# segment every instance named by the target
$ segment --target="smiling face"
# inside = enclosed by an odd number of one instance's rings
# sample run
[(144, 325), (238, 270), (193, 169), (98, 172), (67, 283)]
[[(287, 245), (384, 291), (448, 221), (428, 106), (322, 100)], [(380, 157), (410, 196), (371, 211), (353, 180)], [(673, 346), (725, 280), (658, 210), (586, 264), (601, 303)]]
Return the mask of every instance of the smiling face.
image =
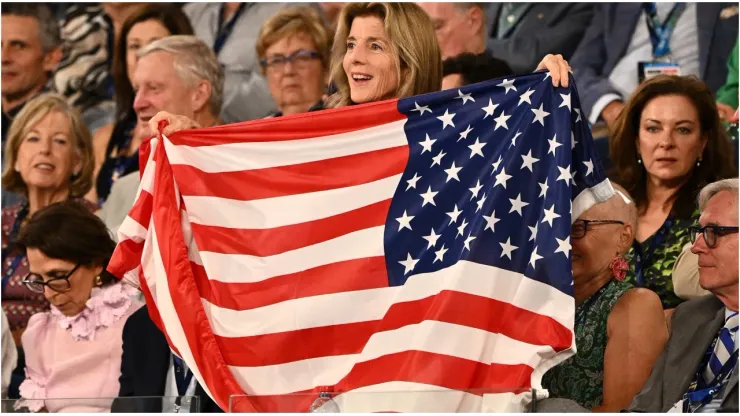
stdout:
[(160, 22), (154, 19), (150, 19), (136, 24), (132, 26), (126, 38), (126, 59), (127, 73), (129, 78), (129, 82), (132, 82), (132, 76), (138, 59), (136, 55), (137, 51), (143, 47), (154, 41), (171, 35), (167, 28)]
[(700, 157), (706, 145), (707, 139), (702, 134), (698, 111), (690, 99), (681, 95), (664, 95), (652, 99), (645, 106), (641, 114), (638, 138), (637, 143), (638, 151), (652, 183), (661, 183), (674, 184), (683, 180), (688, 176)]
[(18, 171), (29, 190), (34, 188), (54, 191), (68, 186), (73, 173), (78, 173), (81, 168), (80, 158), (75, 149), (76, 144), (72, 136), (70, 120), (66, 115), (58, 111), (52, 111), (44, 116), (40, 121), (30, 128), (28, 132), (21, 140), (14, 168)]
[[(45, 285), (44, 295), (50, 303), (66, 316), (74, 316), (80, 313), (85, 307), (94, 286), (95, 279), (102, 271), (102, 267), (93, 267), (79, 266), (68, 279), (70, 286), (68, 290), (61, 292), (54, 291)], [(73, 271), (76, 265), (70, 261), (50, 258), (36, 248), (28, 248), (26, 252), (30, 271), (33, 275), (30, 279), (48, 281), (54, 278), (62, 277)]]
[(350, 89), (351, 100), (355, 103), (365, 103), (394, 98), (399, 85), (399, 79), (396, 67), (396, 58), (393, 53), (392, 46), (384, 28), (383, 21), (375, 16), (360, 16), (353, 19), (347, 42), (347, 48), (343, 61), (343, 68), (348, 78)]

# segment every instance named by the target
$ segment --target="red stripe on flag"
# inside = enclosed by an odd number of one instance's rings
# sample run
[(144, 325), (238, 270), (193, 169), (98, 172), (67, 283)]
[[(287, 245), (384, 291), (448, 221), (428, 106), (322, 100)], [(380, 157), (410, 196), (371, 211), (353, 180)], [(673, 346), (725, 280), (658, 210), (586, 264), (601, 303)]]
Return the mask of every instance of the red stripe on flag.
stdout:
[(285, 166), (251, 170), (209, 173), (189, 165), (173, 165), (173, 171), (181, 193), (187, 196), (211, 196), (245, 201), (336, 189), (368, 183), (403, 173), (407, 163), (409, 154), (408, 145), (392, 148), (317, 161)]
[(200, 295), (211, 304), (223, 308), (235, 310), (246, 310), (270, 305), (289, 300), (312, 296), (384, 287), (389, 284), (384, 256), (378, 256), (334, 263), (287, 275), (279, 276), (260, 282), (252, 283), (226, 283), (209, 279), (203, 267), (195, 263), (191, 263), (192, 268)]
[(151, 220), (153, 205), (153, 197), (149, 192), (142, 189), (138, 197), (128, 215), (130, 217), (143, 227), (148, 229)]
[(379, 102), (351, 106), (324, 112), (313, 112), (276, 118), (264, 119), (194, 130), (186, 130), (175, 133), (167, 138), (175, 145), (206, 146), (222, 144), (232, 142), (267, 142), (296, 140), (333, 135), (357, 131), (407, 118), (397, 110), (397, 99)]
[(162, 260), (173, 305), (181, 326), (196, 367), (217, 404), (223, 409), (228, 407), (229, 395), (242, 393), (242, 389), (229, 370), (220, 351), (213, 333), (196, 286), (188, 256), (188, 249), (185, 243), (180, 221), (180, 213), (176, 203), (173, 174), (165, 150), (165, 146), (160, 143), (156, 150), (157, 158), (154, 191), (154, 204), (158, 207), (153, 213), (154, 225), (158, 238), (158, 247)]
[(415, 301), (393, 304), (382, 320), (370, 321), (297, 330), (256, 336), (232, 338), (216, 336), (228, 365), (251, 367), (280, 364), (318, 357), (354, 354), (360, 353), (367, 342), (374, 333), (388, 331), (431, 320), (476, 328), (493, 333), (499, 333), (528, 344), (552, 346), (556, 352), (569, 348), (572, 340), (572, 333), (552, 318), (523, 309), (502, 301), (455, 291), (444, 291), (436, 295)]
[(388, 199), (358, 209), (333, 216), (304, 223), (266, 229), (240, 229), (212, 226), (191, 223), (192, 231), (199, 250), (227, 254), (239, 254), (266, 257), (328, 241), (347, 234), (372, 227), (383, 226), (386, 221), (392, 199)]
[(119, 242), (110, 260), (106, 270), (119, 279), (123, 279), (126, 272), (133, 270), (140, 265), (144, 243), (127, 239)]

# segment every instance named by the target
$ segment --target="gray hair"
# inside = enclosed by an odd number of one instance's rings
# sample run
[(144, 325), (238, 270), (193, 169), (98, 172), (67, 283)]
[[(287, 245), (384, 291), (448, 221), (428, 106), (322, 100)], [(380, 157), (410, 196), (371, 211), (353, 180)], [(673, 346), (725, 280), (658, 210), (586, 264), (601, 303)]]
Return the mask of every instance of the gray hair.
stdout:
[(725, 179), (708, 184), (699, 192), (698, 201), (699, 208), (703, 211), (706, 205), (711, 198), (720, 192), (725, 191), (729, 191), (738, 196), (738, 188), (740, 180), (737, 178), (731, 178), (729, 179)]
[(25, 17), (31, 17), (37, 19), (39, 24), (39, 36), (41, 45), (44, 53), (48, 53), (62, 44), (62, 39), (59, 24), (51, 9), (47, 5), (39, 3), (3, 3), (1, 9), (2, 15)]
[(156, 52), (165, 52), (173, 55), (174, 66), (176, 71), (184, 82), (190, 85), (194, 85), (201, 80), (205, 80), (211, 84), (211, 94), (209, 98), (210, 108), (214, 116), (219, 116), (222, 107), (224, 84), (224, 71), (215, 54), (205, 43), (194, 36), (188, 35), (178, 35), (162, 38), (151, 43), (140, 49), (137, 53), (138, 59)]
[(486, 9), (488, 5), (487, 3), (469, 2), (456, 2), (452, 4), (454, 4), (455, 8), (459, 11), (464, 12), (474, 7), (478, 7), (483, 13), (484, 19), (485, 20), (486, 13)]

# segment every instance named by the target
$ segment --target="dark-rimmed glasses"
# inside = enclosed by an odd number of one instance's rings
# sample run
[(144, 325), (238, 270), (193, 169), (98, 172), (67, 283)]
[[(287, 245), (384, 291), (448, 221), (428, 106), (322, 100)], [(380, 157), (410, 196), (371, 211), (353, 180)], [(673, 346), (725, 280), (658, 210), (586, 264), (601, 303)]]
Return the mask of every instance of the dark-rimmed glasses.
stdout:
[(694, 244), (700, 232), (703, 236), (706, 244), (708, 248), (714, 248), (717, 244), (718, 237), (733, 233), (738, 233), (740, 227), (734, 226), (726, 226), (708, 225), (704, 227), (692, 226), (688, 228), (690, 236), (691, 243)]
[(290, 62), (295, 66), (299, 68), (305, 68), (308, 63), (312, 60), (320, 58), (320, 55), (315, 51), (300, 49), (287, 56), (279, 55), (261, 60), (260, 63), (265, 70), (269, 69), (275, 71), (282, 71), (284, 68), (286, 63)]
[(574, 222), (571, 226), (571, 239), (579, 239), (585, 236), (590, 226), (598, 224), (617, 224), (624, 225), (624, 221), (612, 220), (587, 220), (579, 219)]
[(47, 286), (52, 290), (58, 292), (63, 292), (68, 291), (71, 287), (69, 279), (81, 265), (77, 264), (71, 271), (64, 276), (53, 278), (45, 282), (41, 276), (30, 272), (23, 281), (27, 288), (33, 292), (38, 293), (44, 293), (44, 287)]

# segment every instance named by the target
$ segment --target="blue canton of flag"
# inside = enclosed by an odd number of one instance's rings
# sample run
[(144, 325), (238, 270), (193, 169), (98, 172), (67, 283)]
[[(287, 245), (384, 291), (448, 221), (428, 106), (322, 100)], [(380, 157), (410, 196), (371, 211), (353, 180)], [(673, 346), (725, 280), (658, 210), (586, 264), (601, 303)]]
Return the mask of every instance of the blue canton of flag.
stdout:
[(570, 225), (589, 206), (613, 196), (613, 190), (597, 160), (589, 128), (580, 110), (580, 104), (572, 77), (568, 88), (553, 88), (549, 73), (539, 72), (510, 79), (496, 80), (401, 100), (397, 108), (409, 118), (404, 127), (409, 146), (409, 161), (391, 205), (384, 236), (386, 259), (390, 285), (403, 285), (411, 275), (437, 271), (464, 260), (508, 270), (549, 285), (572, 296), (572, 286)]

